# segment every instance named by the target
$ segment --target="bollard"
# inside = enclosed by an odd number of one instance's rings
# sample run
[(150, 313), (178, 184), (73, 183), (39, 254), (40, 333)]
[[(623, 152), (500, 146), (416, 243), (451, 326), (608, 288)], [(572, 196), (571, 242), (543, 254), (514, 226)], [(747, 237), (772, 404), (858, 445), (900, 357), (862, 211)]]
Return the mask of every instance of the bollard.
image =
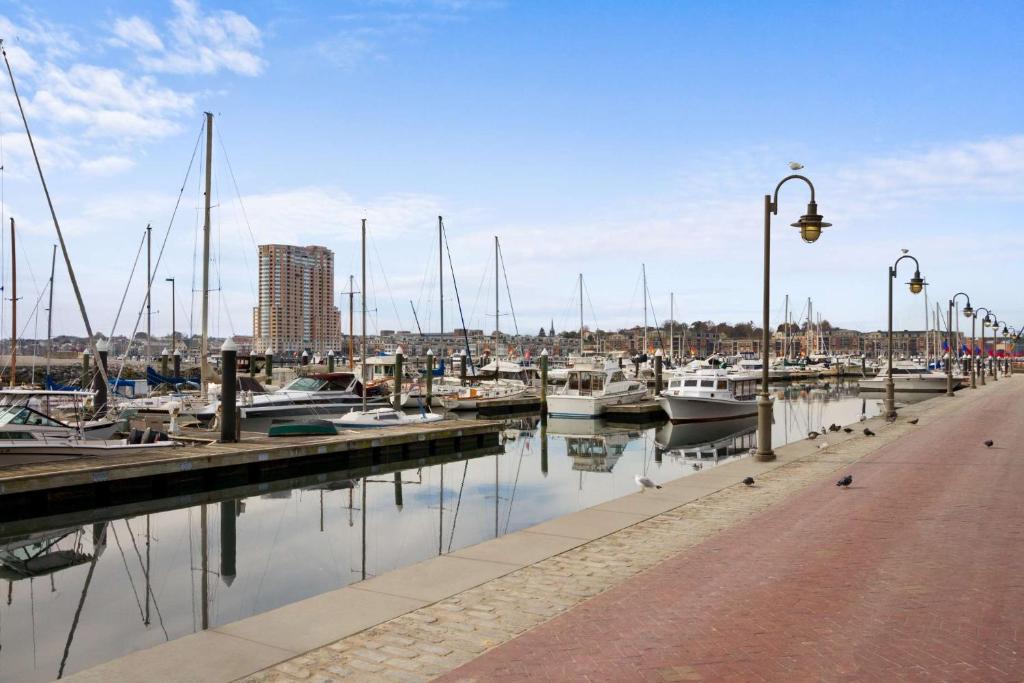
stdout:
[(272, 348), (268, 348), (265, 352), (264, 356), (265, 360), (265, 374), (267, 382), (271, 384), (273, 383), (273, 358), (274, 352)]
[[(105, 373), (96, 372), (93, 378), (93, 389), (95, 392), (94, 409), (97, 416), (105, 415), (106, 411), (108, 390), (107, 384), (103, 377)], [(99, 357), (98, 362), (106, 372), (110, 344), (106, 339), (101, 339), (96, 342), (96, 347)]]
[(173, 377), (181, 377), (181, 354), (180, 350), (176, 349), (173, 354)]
[(329, 373), (333, 373), (335, 370), (335, 355), (333, 350), (329, 350), (327, 354), (327, 369)]
[(256, 372), (257, 360), (258, 356), (255, 349), (251, 349), (249, 356), (249, 363), (248, 370), (250, 378), (255, 378)]
[(90, 353), (88, 349), (85, 349), (82, 354), (82, 371), (80, 381), (81, 390), (86, 390), (89, 379), (90, 359)]
[(306, 350), (303, 351), (300, 357), (300, 366), (304, 366), (308, 365), (309, 361), (309, 356)]
[(460, 368), (460, 380), (461, 386), (466, 386), (467, 380), (467, 355), (464, 351), (461, 353)]
[(655, 396), (660, 395), (662, 388), (662, 377), (663, 355), (662, 350), (659, 348), (655, 353)]
[(432, 350), (428, 349), (426, 353), (426, 366), (427, 370), (426, 375), (426, 406), (428, 407), (432, 406), (433, 396), (432, 392), (433, 388), (433, 381), (434, 355)]
[(403, 488), (401, 471), (396, 471), (394, 474), (394, 487), (395, 505), (399, 512), (401, 512), (403, 508)]
[(664, 450), (656, 446), (655, 445), (654, 454), (654, 459), (655, 463), (660, 464), (663, 462), (663, 458)]
[(230, 586), (236, 577), (236, 551), (237, 547), (236, 520), (239, 501), (235, 500), (221, 501), (220, 508), (220, 576), (225, 585)]
[(167, 348), (164, 348), (161, 352), (161, 374), (166, 377), (169, 372), (169, 352)]
[(402, 381), (403, 363), (404, 355), (402, 347), (398, 347), (395, 356), (395, 370), (393, 394), (393, 406), (395, 410), (401, 410), (402, 406)]
[(540, 409), (542, 415), (546, 415), (547, 411), (548, 370), (548, 353), (546, 349), (543, 349), (541, 354), (540, 361), (541, 389), (541, 402)]
[(863, 377), (867, 377), (866, 368), (866, 356), (862, 354), (861, 365), (861, 373)]
[(236, 399), (237, 381), (236, 377), (237, 365), (237, 347), (231, 338), (227, 338), (221, 348), (221, 355), (222, 377), (220, 409), (221, 408), (220, 442), (225, 443), (236, 442)]

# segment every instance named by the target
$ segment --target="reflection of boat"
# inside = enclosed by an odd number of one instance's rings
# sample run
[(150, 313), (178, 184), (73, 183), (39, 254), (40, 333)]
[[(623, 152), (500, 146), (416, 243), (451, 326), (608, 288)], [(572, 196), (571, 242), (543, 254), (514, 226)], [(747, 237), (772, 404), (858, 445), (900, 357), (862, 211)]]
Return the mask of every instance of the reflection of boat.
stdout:
[[(912, 361), (895, 361), (892, 366), (892, 377), (895, 391), (900, 392), (929, 393), (938, 393), (945, 392), (947, 387), (947, 375), (943, 371), (930, 370), (923, 365)], [(858, 384), (861, 391), (885, 391), (888, 365), (883, 363), (875, 377), (860, 380)], [(962, 384), (963, 377), (959, 374), (953, 374), (953, 389), (959, 388)]]
[(11, 581), (27, 578), (33, 578), (53, 573), (88, 562), (92, 559), (92, 555), (82, 552), (76, 543), (74, 548), (62, 549), (57, 547), (62, 540), (73, 535), (80, 535), (83, 530), (79, 527), (34, 533), (0, 540), (0, 579)]
[(756, 445), (756, 420), (752, 418), (707, 423), (674, 424), (668, 423), (657, 430), (655, 440), (659, 448), (672, 452), (687, 459), (712, 459), (717, 462), (724, 458), (745, 455)]
[(602, 369), (571, 369), (568, 374), (568, 381), (554, 395), (549, 395), (547, 399), (549, 416), (558, 417), (590, 418), (599, 416), (605, 407), (636, 403), (642, 400), (647, 394), (646, 386), (641, 382), (628, 380), (621, 369), (614, 364), (609, 363)]
[(631, 439), (638, 435), (634, 430), (610, 426), (600, 420), (582, 420), (570, 418), (552, 418), (548, 420), (547, 437), (558, 436), (565, 440), (567, 453), (573, 460), (572, 469), (577, 471), (598, 472), (611, 472)]
[(661, 392), (657, 400), (672, 422), (709, 421), (756, 415), (756, 376), (752, 374), (733, 374), (721, 369), (704, 369), (692, 374), (671, 377), (668, 388)]

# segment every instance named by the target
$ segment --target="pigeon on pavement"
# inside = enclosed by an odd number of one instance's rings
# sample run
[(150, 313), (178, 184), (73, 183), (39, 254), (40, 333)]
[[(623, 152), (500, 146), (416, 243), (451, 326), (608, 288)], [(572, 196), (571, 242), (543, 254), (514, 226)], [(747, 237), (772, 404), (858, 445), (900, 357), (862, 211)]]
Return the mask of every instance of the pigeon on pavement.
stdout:
[(863, 432), (865, 436), (875, 436), (875, 433), (868, 428), (864, 428)]
[(755, 481), (752, 477), (748, 476), (743, 480), (742, 481), (746, 486), (750, 486), (754, 485)]
[(846, 427), (842, 429), (842, 431), (848, 434), (853, 432), (853, 429), (849, 427)]
[(990, 440), (987, 440), (983, 442), (985, 446), (989, 448), (993, 446), (994, 445), (994, 441)]
[(852, 475), (848, 475), (837, 481), (836, 485), (840, 487), (845, 487), (843, 488), (849, 487), (852, 483), (853, 479)]
[(809, 432), (807, 437), (809, 440), (813, 440), (817, 438), (819, 435), (819, 433), (815, 431), (810, 431), (812, 432)]
[(909, 424), (914, 425), (918, 424), (919, 418), (916, 417), (909, 420), (908, 421)]

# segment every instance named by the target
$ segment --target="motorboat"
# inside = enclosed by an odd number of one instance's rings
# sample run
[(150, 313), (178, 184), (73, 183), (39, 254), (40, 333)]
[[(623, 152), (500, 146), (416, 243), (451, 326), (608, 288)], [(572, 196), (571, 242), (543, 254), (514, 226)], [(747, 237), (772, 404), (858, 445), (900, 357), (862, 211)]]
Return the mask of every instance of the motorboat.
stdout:
[[(128, 422), (124, 419), (113, 420), (104, 418), (91, 420), (79, 419), (86, 403), (93, 401), (93, 393), (85, 391), (59, 391), (24, 389), (0, 390), (0, 439), (25, 439), (25, 432), (56, 437), (68, 437), (79, 435), (87, 439), (109, 439), (117, 432), (127, 430)], [(57, 417), (57, 413), (75, 416), (75, 422), (66, 421)]]
[[(921, 363), (904, 360), (892, 362), (892, 377), (895, 392), (904, 393), (941, 393), (947, 390), (947, 376), (945, 372), (937, 370), (931, 370)], [(861, 392), (885, 391), (887, 376), (888, 364), (884, 364), (878, 371), (877, 375), (873, 377), (859, 380), (858, 385)], [(963, 382), (963, 376), (955, 372), (953, 376), (953, 389), (959, 388)]]
[[(148, 443), (134, 442), (138, 439), (119, 439), (115, 440), (83, 439), (77, 436), (58, 436), (37, 432), (21, 432), (19, 437), (11, 438), (0, 438), (0, 466), (30, 464), (75, 459), (86, 457), (106, 457), (138, 452), (142, 450), (177, 447), (182, 444), (167, 439), (166, 435), (162, 435), (162, 440), (153, 440)], [(151, 432), (155, 439), (156, 433)]]
[(731, 373), (720, 368), (700, 370), (690, 375), (670, 378), (667, 388), (661, 392), (657, 401), (672, 422), (691, 422), (723, 420), (756, 415), (756, 389), (759, 377), (754, 374)]
[(364, 411), (353, 411), (331, 421), (337, 428), (377, 428), (391, 426), (403, 426), (432, 423), (442, 421), (444, 416), (423, 411), (417, 414), (409, 414), (392, 408), (383, 407)]
[(548, 414), (553, 417), (590, 418), (599, 416), (607, 406), (637, 403), (647, 396), (647, 385), (642, 381), (627, 379), (623, 371), (613, 363), (606, 363), (603, 368), (595, 369), (572, 368), (569, 372), (566, 384), (559, 388), (557, 392), (547, 397)]
[[(330, 373), (318, 373), (296, 378), (279, 390), (262, 394), (243, 392), (238, 397), (237, 405), (243, 419), (304, 416), (337, 415), (363, 408), (363, 383), (352, 372), (334, 372)], [(386, 384), (367, 388), (366, 404), (373, 407), (387, 407), (390, 403), (390, 395)], [(201, 422), (208, 422), (216, 416), (220, 404), (217, 400), (211, 402), (195, 414)]]
[(445, 409), (455, 411), (477, 410), (493, 403), (510, 399), (525, 397), (529, 390), (526, 386), (518, 385), (493, 385), (487, 386), (478, 386), (466, 387), (457, 392), (440, 397), (440, 402)]

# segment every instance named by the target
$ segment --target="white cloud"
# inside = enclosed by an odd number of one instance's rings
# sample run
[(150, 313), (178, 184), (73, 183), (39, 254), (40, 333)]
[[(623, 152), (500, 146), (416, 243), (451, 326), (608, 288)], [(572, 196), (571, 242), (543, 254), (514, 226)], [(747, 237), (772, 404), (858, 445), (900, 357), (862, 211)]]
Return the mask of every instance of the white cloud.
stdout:
[[(115, 22), (114, 31), (116, 37), (141, 50), (137, 57), (142, 66), (150, 71), (183, 74), (212, 74), (225, 70), (248, 76), (256, 76), (263, 72), (266, 63), (257, 53), (262, 44), (261, 32), (246, 16), (227, 10), (204, 13), (196, 0), (173, 0), (175, 14), (166, 24), (168, 35), (163, 41), (150, 24), (136, 17)], [(125, 39), (117, 30), (128, 22), (138, 22), (149, 29), (144, 41)]]
[(113, 45), (122, 47), (131, 46), (144, 50), (153, 51), (160, 51), (164, 50), (163, 42), (152, 25), (148, 21), (136, 16), (125, 19), (116, 19), (112, 31), (115, 37), (109, 42)]

